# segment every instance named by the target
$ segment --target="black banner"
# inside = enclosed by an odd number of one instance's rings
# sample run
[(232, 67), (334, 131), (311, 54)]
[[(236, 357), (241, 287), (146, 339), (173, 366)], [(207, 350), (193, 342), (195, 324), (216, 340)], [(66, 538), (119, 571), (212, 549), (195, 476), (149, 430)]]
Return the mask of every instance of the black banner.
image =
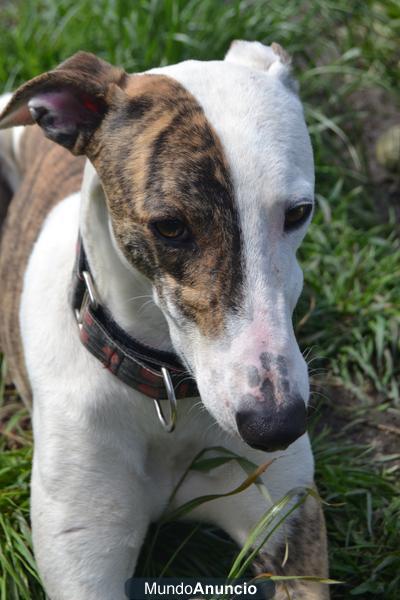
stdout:
[(242, 579), (228, 580), (220, 578), (145, 578), (133, 577), (125, 583), (125, 594), (129, 600), (193, 600), (197, 599), (212, 600), (266, 600), (273, 597), (276, 588), (272, 581), (257, 581), (253, 579)]

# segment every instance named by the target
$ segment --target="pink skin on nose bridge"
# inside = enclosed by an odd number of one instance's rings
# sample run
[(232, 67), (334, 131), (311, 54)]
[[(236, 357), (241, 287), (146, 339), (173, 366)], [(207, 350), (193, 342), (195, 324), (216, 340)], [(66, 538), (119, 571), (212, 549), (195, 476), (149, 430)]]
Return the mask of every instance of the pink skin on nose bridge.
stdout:
[(242, 396), (246, 396), (248, 401), (281, 403), (285, 402), (291, 391), (288, 364), (290, 360), (286, 353), (282, 354), (282, 334), (278, 344), (271, 339), (271, 334), (277, 334), (277, 328), (269, 328), (258, 320), (244, 328), (238, 337), (234, 339), (230, 348), (231, 364), (235, 364), (235, 388)]

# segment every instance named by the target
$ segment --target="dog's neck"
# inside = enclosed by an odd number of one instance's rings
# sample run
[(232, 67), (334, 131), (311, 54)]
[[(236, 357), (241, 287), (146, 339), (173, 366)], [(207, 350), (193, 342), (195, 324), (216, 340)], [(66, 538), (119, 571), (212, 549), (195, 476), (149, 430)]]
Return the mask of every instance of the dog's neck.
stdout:
[(100, 302), (108, 308), (113, 317), (122, 328), (133, 337), (156, 348), (163, 350), (171, 350), (172, 346), (169, 335), (167, 323), (161, 311), (153, 301), (152, 286), (148, 279), (128, 263), (118, 249), (114, 240), (105, 197), (99, 178), (93, 166), (87, 160), (82, 187), (82, 193), (80, 223), (80, 231)]

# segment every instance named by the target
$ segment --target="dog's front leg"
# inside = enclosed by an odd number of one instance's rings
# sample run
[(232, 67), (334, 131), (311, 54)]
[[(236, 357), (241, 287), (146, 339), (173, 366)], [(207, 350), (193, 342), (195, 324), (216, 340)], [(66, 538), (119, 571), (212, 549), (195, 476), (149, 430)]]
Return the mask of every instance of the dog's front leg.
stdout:
[(66, 397), (64, 413), (57, 411), (57, 403), (36, 399), (34, 418), (36, 444), (35, 449), (32, 480), (31, 511), (35, 557), (47, 592), (51, 600), (122, 600), (126, 597), (124, 593), (124, 583), (133, 573), (136, 561), (149, 521), (149, 506), (142, 478), (133, 463), (133, 457), (140, 465), (140, 457), (137, 449), (130, 460), (129, 450), (122, 448), (121, 435), (114, 440), (112, 435), (107, 436), (101, 426), (93, 426), (89, 420), (77, 420), (69, 415), (68, 399)]
[[(303, 505), (299, 507), (293, 515), (290, 525), (285, 528), (285, 537), (283, 543), (272, 554), (268, 550), (268, 546), (261, 552), (254, 565), (254, 569), (256, 573), (272, 572), (279, 575), (290, 576), (309, 575), (324, 578), (328, 578), (328, 560), (325, 521), (320, 501), (312, 497), (308, 497)], [(329, 600), (329, 585), (297, 579), (285, 581), (285, 585), (281, 583), (277, 584), (273, 600), (285, 600), (289, 597), (293, 600)]]
[[(253, 568), (255, 574), (266, 573), (288, 576), (310, 575), (324, 578), (328, 577), (328, 565), (326, 535), (324, 518), (320, 502), (311, 496), (279, 527), (277, 531), (266, 543), (254, 563)], [(190, 518), (212, 523), (224, 530), (241, 546), (245, 543), (252, 529), (270, 506), (260, 491), (254, 485), (248, 489), (236, 495), (219, 499), (203, 504), (190, 514)], [(224, 466), (207, 475), (195, 473), (190, 473), (175, 500), (178, 507), (197, 495), (223, 493), (238, 486), (243, 481), (244, 473), (234, 463)], [(296, 580), (276, 585), (275, 594), (265, 596), (271, 600), (287, 600), (289, 592), (291, 600), (329, 600), (329, 589), (327, 585)], [(275, 501), (287, 491), (281, 488), (282, 480), (278, 473), (287, 469), (286, 478), (293, 481), (291, 487), (308, 483), (297, 480), (300, 470), (292, 474), (289, 469), (289, 459), (283, 457), (269, 468), (262, 478), (268, 490), (280, 489), (275, 497)]]

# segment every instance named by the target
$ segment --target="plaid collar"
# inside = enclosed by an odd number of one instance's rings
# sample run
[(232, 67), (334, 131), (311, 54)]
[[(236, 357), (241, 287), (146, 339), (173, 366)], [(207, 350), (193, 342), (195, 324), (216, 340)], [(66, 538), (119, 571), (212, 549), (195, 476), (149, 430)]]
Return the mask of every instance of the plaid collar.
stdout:
[(73, 272), (71, 304), (78, 323), (81, 342), (110, 372), (132, 388), (155, 400), (160, 400), (169, 398), (165, 373), (166, 369), (176, 399), (199, 396), (195, 381), (189, 377), (178, 357), (174, 353), (156, 349), (136, 340), (125, 332), (114, 320), (108, 309), (97, 301), (93, 279), (80, 235), (78, 241), (76, 259)]

